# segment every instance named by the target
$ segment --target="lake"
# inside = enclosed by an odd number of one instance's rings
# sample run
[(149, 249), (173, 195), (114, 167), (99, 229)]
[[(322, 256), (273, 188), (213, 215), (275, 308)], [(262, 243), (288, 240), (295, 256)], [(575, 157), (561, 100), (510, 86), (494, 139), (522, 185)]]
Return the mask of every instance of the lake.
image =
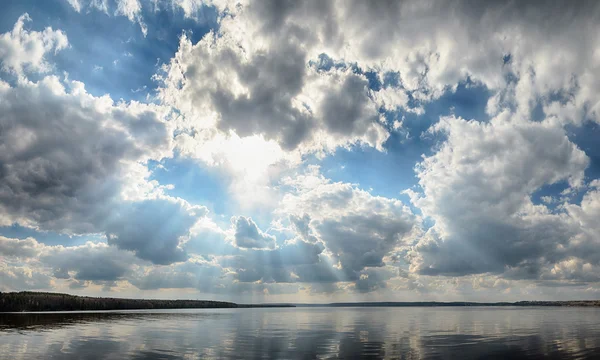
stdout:
[(386, 359), (600, 359), (600, 309), (596, 308), (442, 307), (321, 308), (210, 309), (158, 310), (103, 312), (0, 314), (0, 359), (276, 359), (343, 359), (347, 358)]

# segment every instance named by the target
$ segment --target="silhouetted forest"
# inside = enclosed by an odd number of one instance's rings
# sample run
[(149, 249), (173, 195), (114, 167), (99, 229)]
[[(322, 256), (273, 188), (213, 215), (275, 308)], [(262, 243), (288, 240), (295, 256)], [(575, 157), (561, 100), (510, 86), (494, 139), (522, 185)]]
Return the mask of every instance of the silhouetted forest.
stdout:
[(0, 312), (45, 311), (71, 311), (94, 310), (124, 310), (147, 309), (172, 309), (195, 308), (245, 308), (268, 307), (373, 307), (434, 307), (456, 306), (461, 307), (470, 306), (555, 306), (600, 307), (600, 300), (582, 301), (532, 301), (479, 303), (475, 302), (363, 302), (316, 304), (239, 304), (228, 302), (200, 300), (170, 300), (136, 299), (89, 297), (58, 293), (36, 292), (10, 292), (6, 293), (0, 292)]
[(14, 292), (4, 293), (0, 292), (0, 312), (43, 311), (64, 311), (87, 310), (122, 310), (145, 309), (164, 309), (187, 308), (234, 308), (239, 307), (236, 303), (200, 300), (163, 300), (108, 298), (76, 296), (67, 294), (39, 292)]

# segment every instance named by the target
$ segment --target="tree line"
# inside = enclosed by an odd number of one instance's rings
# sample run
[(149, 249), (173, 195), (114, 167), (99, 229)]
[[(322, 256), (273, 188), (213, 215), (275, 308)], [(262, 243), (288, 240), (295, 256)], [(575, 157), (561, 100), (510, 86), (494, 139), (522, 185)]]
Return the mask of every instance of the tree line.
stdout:
[(200, 300), (170, 300), (136, 299), (110, 298), (79, 296), (59, 293), (37, 292), (25, 292), (0, 292), (0, 312), (45, 311), (72, 311), (95, 310), (123, 310), (146, 309), (168, 309), (191, 308), (238, 308), (237, 304), (229, 302)]

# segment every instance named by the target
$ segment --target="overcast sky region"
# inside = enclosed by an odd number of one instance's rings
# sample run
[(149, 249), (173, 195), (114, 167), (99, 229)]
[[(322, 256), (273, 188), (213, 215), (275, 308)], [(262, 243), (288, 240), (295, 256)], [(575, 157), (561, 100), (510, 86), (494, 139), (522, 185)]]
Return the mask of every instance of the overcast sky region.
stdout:
[(40, 290), (92, 296), (213, 299), (245, 302), (422, 301), (490, 301), (592, 299), (600, 298), (600, 3), (596, 1), (555, 1), (173, 0), (4, 0), (0, 17), (0, 291)]

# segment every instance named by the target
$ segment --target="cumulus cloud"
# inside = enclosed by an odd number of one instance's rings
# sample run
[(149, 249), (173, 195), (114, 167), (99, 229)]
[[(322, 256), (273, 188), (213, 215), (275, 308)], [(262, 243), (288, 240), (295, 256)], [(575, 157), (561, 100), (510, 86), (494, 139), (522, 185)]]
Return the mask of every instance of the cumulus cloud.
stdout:
[[(241, 138), (261, 133), (268, 140), (274, 140), (285, 150), (317, 151), (323, 149), (331, 150), (352, 143), (360, 143), (380, 149), (389, 134), (380, 119), (365, 76), (352, 71), (351, 67), (324, 70), (310, 65), (313, 46), (317, 40), (311, 29), (294, 23), (287, 26), (272, 12), (276, 5), (259, 3), (241, 7), (236, 16), (222, 18), (218, 31), (207, 34), (197, 44), (193, 44), (186, 36), (182, 36), (178, 53), (163, 69), (165, 73), (157, 78), (164, 82), (159, 95), (163, 101), (180, 109), (189, 121), (181, 124), (189, 132), (215, 127), (223, 132), (233, 131)], [(321, 17), (321, 11), (329, 9), (330, 3), (299, 3), (299, 9), (315, 17)], [(254, 43), (247, 40), (254, 37), (258, 38)], [(265, 32), (266, 27), (274, 31)]]
[(36, 271), (32, 271), (29, 267), (4, 266), (0, 263), (0, 276), (2, 279), (2, 283), (0, 283), (0, 290), (4, 291), (17, 290), (44, 290), (52, 288), (52, 278), (45, 274)]
[(241, 248), (249, 248), (254, 249), (271, 248), (275, 246), (275, 237), (271, 235), (263, 233), (251, 219), (242, 216), (238, 216), (231, 219), (235, 232), (234, 237), (235, 245)]
[[(289, 160), (284, 166), (294, 167), (299, 160), (292, 161), (283, 154), (293, 152), (305, 153), (327, 151), (351, 144), (370, 146), (382, 151), (391, 131), (402, 131), (402, 122), (387, 123), (380, 111), (394, 111), (399, 108), (421, 114), (425, 103), (432, 101), (466, 81), (487, 87), (493, 94), (488, 103), (488, 111), (493, 117), (506, 109), (518, 109), (517, 116), (528, 118), (535, 107), (540, 105), (548, 117), (553, 116), (560, 122), (579, 122), (587, 116), (593, 117), (595, 85), (588, 75), (595, 69), (595, 40), (578, 36), (594, 25), (592, 12), (555, 4), (537, 8), (532, 18), (525, 16), (535, 7), (530, 4), (494, 4), (471, 6), (470, 2), (397, 2), (374, 4), (368, 2), (304, 1), (283, 4), (267, 1), (211, 2), (221, 13), (218, 29), (211, 31), (195, 44), (187, 36), (182, 36), (178, 51), (157, 77), (162, 82), (159, 98), (180, 110), (178, 146), (186, 155), (198, 158), (211, 165), (223, 164), (206, 158), (207, 145), (232, 133), (231, 139), (261, 135), (264, 141), (276, 141), (279, 158)], [(265, 189), (272, 186), (270, 178), (263, 175), (253, 190), (261, 189), (259, 198), (273, 198)], [(556, 33), (546, 18), (556, 18), (568, 31)], [(366, 70), (374, 72), (383, 86), (371, 85), (365, 74)], [(234, 186), (236, 194), (254, 194), (247, 187)], [(198, 2), (179, 2), (182, 8), (193, 8)], [(235, 147), (227, 141), (218, 141), (225, 148)], [(583, 53), (581, 60), (572, 58), (573, 53)], [(385, 77), (394, 74), (394, 81), (386, 83)], [(414, 26), (415, 21), (428, 26)]]
[[(291, 215), (292, 224), (302, 237), (309, 240), (317, 240), (322, 243), (330, 254), (334, 263), (339, 263), (338, 267), (342, 272), (340, 280), (353, 281), (359, 279), (361, 271), (366, 268), (385, 267), (384, 257), (397, 248), (409, 244), (416, 230), (418, 219), (402, 201), (373, 195), (350, 184), (330, 181), (322, 176), (316, 168), (311, 168), (306, 174), (287, 180), (288, 184), (294, 187), (293, 191), (284, 196), (279, 214)], [(334, 274), (335, 270), (328, 273)], [(314, 274), (307, 277), (313, 278)]]
[(355, 290), (359, 292), (364, 293), (371, 292), (387, 288), (387, 281), (397, 276), (397, 274), (387, 268), (368, 268), (361, 272), (359, 278), (355, 283)]
[(567, 204), (566, 207), (567, 212), (573, 220), (578, 226), (579, 230), (578, 234), (572, 238), (568, 245), (560, 249), (564, 256), (572, 256), (576, 258), (576, 262), (580, 260), (591, 265), (596, 266), (600, 263), (600, 253), (598, 244), (600, 244), (600, 227), (597, 220), (600, 215), (600, 184), (598, 180), (594, 180), (590, 185), (589, 189), (584, 195), (579, 205), (575, 204)]
[(191, 229), (189, 238), (183, 245), (184, 250), (189, 253), (203, 256), (220, 255), (230, 255), (238, 252), (240, 250), (228, 239), (231, 235), (231, 229), (223, 229), (216, 224), (210, 217), (204, 217), (197, 221)]
[(61, 245), (50, 246), (40, 243), (34, 238), (19, 239), (0, 237), (0, 252), (3, 256), (0, 266), (0, 272), (4, 272), (3, 283), (6, 289), (14, 290), (25, 289), (47, 289), (58, 279), (73, 282), (84, 288), (90, 282), (103, 284), (124, 279), (126, 275), (130, 274), (135, 264), (143, 265), (146, 263), (136, 258), (132, 252), (122, 250), (104, 243), (96, 243), (88, 242), (82, 245), (66, 247)]
[(132, 265), (136, 263), (135, 256), (131, 253), (103, 243), (88, 243), (84, 245), (71, 247), (53, 246), (46, 248), (40, 259), (43, 264), (49, 266), (53, 269), (54, 276), (58, 278), (72, 278), (79, 281), (113, 281), (121, 279), (130, 269)]
[(69, 234), (106, 233), (110, 243), (135, 252), (142, 258), (162, 263), (185, 260), (185, 252), (178, 246), (197, 219), (206, 215), (206, 208), (192, 207), (184, 201), (163, 196), (160, 185), (147, 180), (149, 172), (140, 168), (146, 161), (171, 155), (173, 130), (168, 121), (169, 110), (160, 106), (133, 102), (116, 104), (107, 96), (95, 97), (87, 93), (81, 83), (70, 82), (65, 85), (57, 77), (49, 76), (37, 82), (22, 81), (13, 87), (4, 83), (0, 90), (1, 155), (0, 178), (0, 223), (5, 226), (17, 223), (23, 226)]
[(53, 30), (50, 26), (39, 32), (26, 29), (26, 23), (31, 21), (30, 16), (26, 13), (19, 17), (11, 32), (0, 34), (0, 64), (3, 71), (9, 72), (21, 76), (25, 71), (36, 72), (46, 72), (51, 69), (51, 65), (47, 62), (46, 55), (50, 53), (56, 53), (68, 47), (69, 43), (66, 34), (59, 30)]
[(167, 264), (186, 260), (186, 253), (180, 246), (181, 238), (188, 235), (189, 230), (198, 218), (207, 214), (206, 208), (189, 206), (187, 202), (167, 199), (151, 199), (128, 204), (124, 203), (112, 212), (105, 226), (108, 242), (122, 249), (134, 251), (142, 259), (149, 260), (156, 264)]
[(298, 240), (286, 242), (286, 243), (275, 249), (255, 250), (243, 251), (230, 256), (226, 256), (219, 259), (221, 266), (232, 269), (235, 273), (235, 278), (241, 282), (268, 282), (287, 283), (291, 282), (302, 281), (302, 278), (294, 275), (298, 269), (304, 266), (317, 266), (322, 261), (320, 256), (324, 249), (323, 244), (313, 244)]
[[(479, 2), (463, 1), (237, 1), (159, 0), (152, 4), (182, 9), (185, 17), (195, 17), (205, 5), (217, 8), (219, 25), (196, 42), (182, 34), (177, 51), (156, 76), (159, 105), (114, 101), (88, 94), (81, 83), (64, 81), (50, 76), (33, 83), (20, 75), (51, 70), (47, 55), (69, 46), (65, 34), (50, 28), (38, 32), (25, 29), (28, 15), (21, 16), (11, 32), (0, 35), (1, 70), (21, 77), (17, 84), (0, 83), (0, 225), (18, 224), (31, 228), (71, 234), (105, 233), (108, 243), (66, 248), (42, 246), (34, 240), (0, 238), (0, 252), (12, 262), (0, 269), (10, 287), (22, 281), (25, 287), (47, 287), (56, 279), (68, 280), (74, 288), (95, 282), (109, 287), (124, 279), (140, 289), (186, 288), (217, 294), (312, 292), (384, 292), (397, 290), (454, 295), (483, 291), (511, 292), (522, 284), (537, 283), (546, 287), (598, 283), (600, 191), (586, 176), (590, 158), (566, 130), (598, 119), (600, 47), (598, 39), (598, 3)], [(328, 181), (315, 166), (300, 172), (305, 159), (319, 160), (342, 147), (359, 151), (369, 146), (382, 154), (393, 149), (390, 134), (404, 131), (400, 114), (411, 111), (419, 119), (427, 105), (461, 85), (486, 88), (486, 119), (441, 118), (422, 136), (440, 140), (415, 167), (418, 185), (407, 192), (415, 212), (396, 198), (376, 196), (347, 181)], [(174, 152), (226, 171), (228, 188), (242, 207), (252, 204), (274, 212), (270, 230), (262, 231), (250, 217), (235, 215), (223, 229), (210, 218), (205, 208), (165, 195), (165, 187), (152, 179), (146, 163), (172, 156)], [(146, 35), (145, 3), (135, 0), (68, 1), (75, 11), (95, 9), (138, 23)], [(548, 187), (564, 187), (563, 194), (546, 194)]]
[(0, 116), (3, 131), (0, 135), (1, 143), (0, 194), (1, 224), (8, 225), (14, 222), (43, 229), (75, 233), (95, 232), (99, 230), (99, 223), (110, 214), (112, 205), (119, 199), (124, 175), (128, 172), (129, 165), (170, 154), (169, 126), (165, 119), (165, 110), (155, 106), (136, 103), (115, 105), (108, 96), (97, 98), (86, 93), (81, 83), (73, 82), (69, 93), (57, 77), (47, 77), (37, 83), (23, 82), (14, 87), (6, 86), (1, 87)]
[[(378, 146), (386, 139), (385, 130), (365, 117), (363, 126), (380, 134), (362, 138), (357, 133), (347, 134), (318, 132), (329, 114), (319, 114), (312, 84), (329, 75), (327, 70), (315, 77), (309, 64), (322, 59), (321, 54), (340, 63), (354, 64), (359, 68), (398, 74), (398, 87), (373, 91), (369, 97), (387, 109), (406, 105), (410, 96), (417, 104), (434, 100), (467, 78), (494, 91), (487, 110), (493, 115), (517, 102), (521, 113), (527, 115), (539, 104), (546, 114), (554, 114), (567, 120), (578, 122), (587, 117), (596, 118), (598, 83), (594, 76), (598, 66), (598, 40), (592, 35), (597, 28), (597, 3), (483, 2), (474, 5), (469, 1), (412, 1), (372, 3), (367, 1), (299, 1), (285, 4), (275, 1), (238, 1), (158, 0), (153, 6), (182, 10), (186, 17), (195, 17), (208, 5), (219, 11), (218, 28), (194, 45), (184, 36), (178, 53), (167, 67), (163, 98), (193, 117), (197, 128), (206, 122), (216, 123), (220, 129), (234, 129), (241, 136), (259, 132), (279, 141), (285, 149), (325, 143), (335, 146), (348, 142), (361, 141), (371, 146)], [(116, 14), (125, 16), (144, 27), (139, 0), (118, 0)], [(87, 6), (109, 13), (107, 0), (92, 0)], [(76, 10), (84, 6), (80, 2), (70, 1)], [(361, 98), (356, 107), (367, 100)], [(331, 65), (321, 69), (331, 70)]]
[[(490, 110), (495, 114), (513, 102), (518, 102), (523, 114), (529, 114), (537, 104), (541, 104), (547, 113), (559, 114), (573, 121), (579, 121), (587, 116), (595, 118), (597, 103), (597, 83), (593, 75), (598, 66), (598, 41), (591, 35), (597, 27), (597, 4), (592, 2), (583, 4), (526, 2), (482, 2), (475, 5), (468, 1), (383, 2), (377, 4), (359, 0), (355, 1), (296, 2), (283, 5), (276, 2), (226, 1), (213, 3), (222, 11), (236, 15), (222, 19), (219, 32), (226, 38), (235, 40), (248, 54), (280, 47), (282, 41), (298, 45), (306, 59), (315, 60), (321, 54), (382, 72), (393, 72), (399, 74), (399, 85), (417, 101), (431, 101), (468, 78), (496, 92), (490, 103)], [(290, 40), (280, 40), (284, 35)]]
[(443, 119), (430, 130), (441, 131), (448, 137), (436, 153), (424, 159), (416, 168), (423, 194), (410, 193), (414, 204), (435, 221), (435, 225), (424, 235), (415, 248), (415, 256), (412, 260), (413, 271), (431, 275), (462, 275), (471, 273), (502, 272), (506, 270), (514, 277), (537, 277), (541, 261), (558, 261), (560, 250), (578, 230), (565, 213), (553, 213), (544, 205), (534, 205), (531, 195), (543, 186), (563, 181), (576, 188), (583, 185), (584, 171), (590, 162), (585, 153), (569, 140), (563, 128), (551, 119), (541, 122), (515, 120), (509, 113), (503, 113), (487, 124), (453, 117)]
[(22, 240), (0, 236), (0, 252), (3, 256), (12, 257), (10, 256), (21, 258), (30, 258), (36, 256), (39, 252), (39, 245), (35, 239), (31, 238), (27, 238)]

